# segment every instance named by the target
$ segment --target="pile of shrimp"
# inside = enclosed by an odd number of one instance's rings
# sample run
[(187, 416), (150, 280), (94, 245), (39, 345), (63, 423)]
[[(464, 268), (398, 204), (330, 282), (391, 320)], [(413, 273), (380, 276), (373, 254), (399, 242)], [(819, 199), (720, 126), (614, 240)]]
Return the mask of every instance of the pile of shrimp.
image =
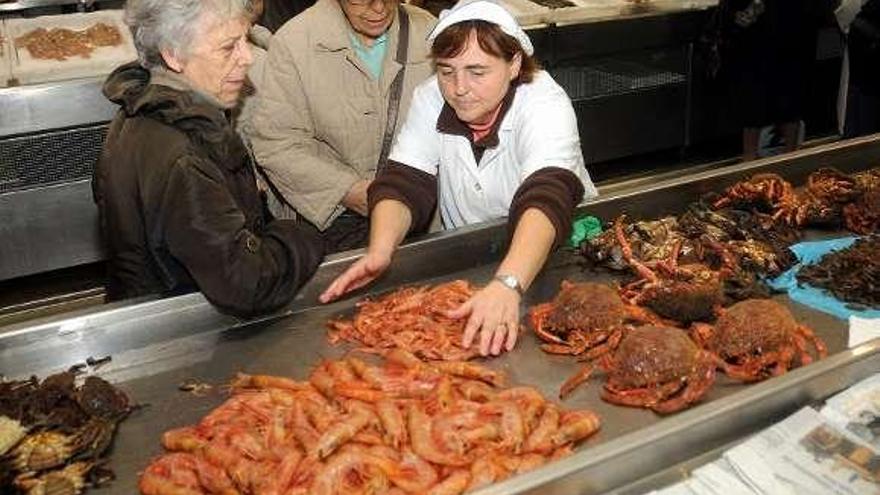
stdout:
[(402, 288), (375, 300), (367, 299), (359, 302), (357, 312), (352, 320), (333, 320), (328, 323), (329, 330), (328, 341), (333, 344), (345, 341), (373, 349), (401, 348), (426, 359), (439, 360), (466, 360), (478, 356), (476, 349), (468, 350), (461, 347), (466, 319), (452, 319), (446, 316), (446, 312), (454, 309), (467, 301), (476, 291), (468, 281), (456, 280), (433, 287), (426, 286)]
[(193, 426), (167, 431), (161, 441), (168, 452), (153, 460), (140, 477), (139, 488), (144, 495), (194, 494), (359, 494), (366, 493), (409, 494), (458, 494), (491, 484), (571, 453), (575, 445), (598, 431), (601, 421), (592, 411), (565, 411), (530, 387), (503, 388), (504, 375), (471, 362), (423, 362), (413, 354), (397, 349), (386, 352), (384, 361), (376, 366), (354, 357), (320, 363), (305, 382), (277, 376), (239, 374), (232, 384), (232, 397)]

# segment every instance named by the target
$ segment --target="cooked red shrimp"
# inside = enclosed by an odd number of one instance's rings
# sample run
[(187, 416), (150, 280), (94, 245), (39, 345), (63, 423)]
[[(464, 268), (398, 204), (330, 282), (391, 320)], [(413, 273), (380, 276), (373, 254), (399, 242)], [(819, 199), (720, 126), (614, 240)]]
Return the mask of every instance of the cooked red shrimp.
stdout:
[(524, 446), (524, 451), (528, 452), (543, 451), (549, 451), (552, 447), (551, 437), (555, 434), (558, 429), (560, 413), (558, 407), (554, 404), (547, 404), (541, 416), (537, 426), (529, 435)]
[(464, 361), (437, 361), (431, 363), (431, 366), (445, 373), (460, 377), (482, 381), (487, 383), (496, 387), (500, 387), (504, 385), (505, 379), (503, 374), (480, 365)]
[(407, 435), (405, 421), (400, 409), (393, 400), (383, 399), (376, 403), (376, 411), (388, 442), (391, 446), (397, 449), (401, 448), (407, 440)]
[(439, 464), (453, 466), (464, 466), (470, 463), (470, 459), (466, 456), (450, 452), (444, 452), (439, 449), (433, 438), (432, 431), (432, 422), (426, 412), (423, 410), (421, 405), (416, 404), (411, 407), (409, 411), (408, 426), (409, 435), (413, 450), (416, 454), (429, 461)]
[(367, 414), (362, 411), (354, 411), (351, 415), (332, 425), (320, 438), (314, 452), (318, 458), (322, 459), (328, 456), (340, 446), (352, 438), (357, 433), (371, 422), (372, 418)]
[(427, 495), (458, 495), (462, 493), (467, 489), (470, 482), (471, 476), (469, 472), (465, 470), (456, 470), (444, 480), (433, 487), (427, 492)]

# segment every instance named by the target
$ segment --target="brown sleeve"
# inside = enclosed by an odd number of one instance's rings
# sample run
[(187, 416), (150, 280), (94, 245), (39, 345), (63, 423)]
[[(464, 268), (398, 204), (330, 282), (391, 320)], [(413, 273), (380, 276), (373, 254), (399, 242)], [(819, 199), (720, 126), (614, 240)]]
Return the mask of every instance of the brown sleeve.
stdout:
[(547, 167), (534, 172), (520, 185), (515, 194), (510, 207), (508, 226), (511, 237), (523, 213), (530, 208), (537, 208), (547, 216), (555, 227), (556, 233), (555, 246), (564, 243), (570, 231), (572, 218), (574, 209), (583, 197), (585, 191), (581, 182), (574, 173), (569, 170), (557, 167)]
[(424, 232), (428, 230), (437, 201), (437, 180), (435, 176), (409, 166), (393, 161), (389, 161), (387, 166), (383, 168), (368, 188), (368, 207), (371, 212), (376, 204), (383, 199), (394, 199), (403, 203), (411, 210), (412, 220), (411, 232)]

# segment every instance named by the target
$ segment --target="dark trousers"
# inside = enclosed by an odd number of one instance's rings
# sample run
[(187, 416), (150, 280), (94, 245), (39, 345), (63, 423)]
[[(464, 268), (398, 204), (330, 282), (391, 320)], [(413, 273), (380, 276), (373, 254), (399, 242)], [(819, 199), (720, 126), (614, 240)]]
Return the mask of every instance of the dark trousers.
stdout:
[[(350, 210), (346, 211), (334, 220), (334, 221), (327, 229), (320, 233), (324, 240), (325, 250), (326, 254), (362, 248), (367, 246), (369, 239), (369, 219), (358, 214)], [(300, 216), (298, 221), (307, 228), (318, 232), (317, 227)]]
[(880, 132), (880, 95), (876, 94), (867, 94), (856, 85), (850, 84), (848, 88), (845, 120), (844, 129), (844, 137), (849, 138), (871, 134)]

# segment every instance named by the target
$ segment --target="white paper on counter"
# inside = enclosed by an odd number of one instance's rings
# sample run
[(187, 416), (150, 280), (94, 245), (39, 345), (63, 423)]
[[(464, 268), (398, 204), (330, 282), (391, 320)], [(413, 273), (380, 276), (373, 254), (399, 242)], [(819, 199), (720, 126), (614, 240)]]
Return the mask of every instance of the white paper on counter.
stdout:
[(857, 346), (872, 339), (880, 337), (880, 319), (877, 318), (871, 319), (862, 318), (857, 316), (849, 316), (849, 348)]
[(716, 495), (755, 495), (758, 493), (750, 488), (739, 476), (728, 460), (723, 458), (696, 469), (692, 474), (693, 477), (703, 483), (707, 488), (709, 493)]
[(828, 399), (821, 413), (828, 421), (847, 433), (856, 436), (880, 452), (880, 373), (869, 377)]
[(828, 495), (880, 495), (880, 485), (877, 481), (878, 474), (874, 465), (878, 459), (878, 452), (867, 444), (859, 441), (835, 426), (816, 411), (808, 407), (799, 411), (785, 420), (761, 432), (742, 444), (725, 453), (725, 458), (731, 462), (742, 477), (748, 479), (750, 485), (767, 494)]
[(695, 491), (690, 488), (690, 480), (686, 480), (665, 488), (661, 490), (650, 492), (650, 495), (699, 495)]

